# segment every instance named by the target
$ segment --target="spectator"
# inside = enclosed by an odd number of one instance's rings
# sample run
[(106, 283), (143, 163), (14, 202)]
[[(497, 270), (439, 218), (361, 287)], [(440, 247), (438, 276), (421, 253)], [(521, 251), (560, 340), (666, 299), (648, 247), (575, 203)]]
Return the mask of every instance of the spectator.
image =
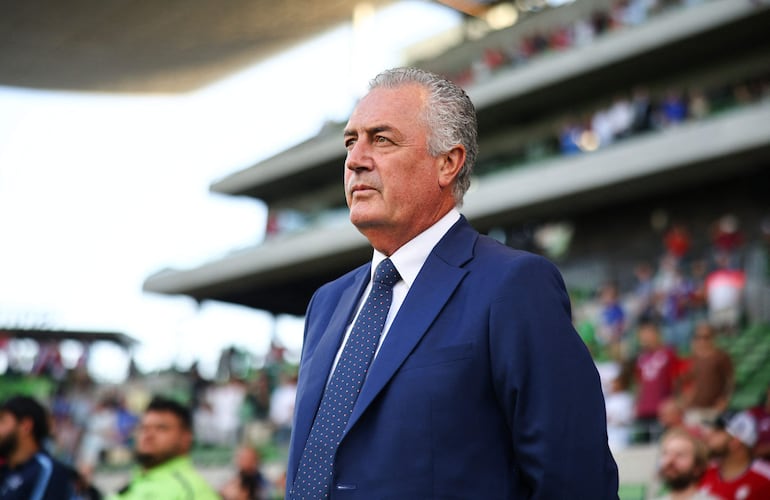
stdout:
[(664, 127), (678, 124), (684, 121), (688, 117), (687, 103), (683, 93), (677, 89), (671, 89), (666, 93), (660, 106), (659, 122), (659, 126)]
[(634, 110), (630, 101), (622, 94), (616, 96), (608, 111), (608, 116), (614, 140), (621, 139), (627, 137), (630, 133), (634, 117)]
[(90, 480), (96, 467), (102, 463), (108, 450), (119, 444), (120, 439), (118, 431), (117, 416), (115, 408), (116, 404), (112, 397), (108, 396), (101, 399), (94, 408), (88, 417), (78, 456), (77, 466), (80, 473)]
[(654, 271), (652, 266), (649, 262), (643, 261), (636, 264), (634, 268), (634, 274), (636, 281), (632, 295), (631, 302), (631, 314), (633, 320), (649, 316), (654, 313), (655, 295)]
[(614, 127), (609, 109), (602, 108), (593, 113), (591, 121), (591, 129), (598, 139), (598, 147), (605, 147), (611, 144), (614, 139)]
[(250, 446), (242, 446), (236, 449), (235, 462), (237, 470), (235, 476), (228, 481), (223, 487), (220, 492), (222, 496), (225, 500), (237, 500), (241, 499), (254, 500), (264, 500), (271, 498), (272, 492), (271, 484), (265, 477), (261, 470), (261, 458), (257, 450)]
[(162, 499), (214, 500), (220, 498), (194, 468), (189, 454), (193, 441), (191, 412), (187, 408), (172, 400), (161, 398), (155, 398), (150, 403), (141, 419), (138, 429), (135, 447), (135, 456), (140, 468), (132, 477), (129, 484), (112, 498), (121, 500)]
[(708, 457), (708, 451), (705, 444), (682, 428), (673, 428), (665, 433), (661, 441), (658, 473), (668, 493), (656, 500), (718, 500), (718, 498), (707, 493), (698, 491), (698, 485), (707, 467)]
[(708, 275), (708, 264), (706, 259), (695, 259), (690, 266), (690, 280), (691, 290), (688, 309), (693, 321), (697, 323), (708, 318), (708, 314), (706, 283), (706, 279)]
[(743, 271), (729, 268), (729, 256), (720, 253), (717, 257), (717, 268), (706, 277), (706, 289), (709, 321), (718, 331), (730, 334), (737, 333), (741, 319), (744, 289), (746, 282), (746, 277)]
[(744, 411), (731, 416), (723, 415), (718, 418), (715, 426), (707, 435), (707, 443), (711, 454), (716, 460), (707, 470), (700, 484), (700, 489), (723, 499), (766, 500), (770, 497), (770, 465), (762, 461), (755, 461), (752, 457), (752, 450), (757, 440), (756, 423), (751, 415)]
[(216, 385), (209, 388), (207, 392), (207, 400), (210, 404), (213, 413), (214, 437), (216, 445), (234, 446), (238, 440), (241, 428), (241, 409), (245, 400), (246, 390), (245, 384), (232, 375), (226, 383)]
[(674, 262), (678, 264), (691, 248), (691, 239), (688, 229), (682, 224), (673, 224), (665, 234), (664, 237), (664, 243), (667, 253), (675, 258)]
[(190, 396), (190, 407), (192, 412), (195, 413), (198, 409), (199, 405), (203, 404), (207, 390), (210, 384), (208, 380), (201, 375), (199, 368), (199, 362), (195, 361), (191, 366), (188, 372)]
[(264, 497), (258, 496), (257, 485), (253, 476), (238, 474), (224, 485), (220, 491), (221, 500), (256, 500)]
[(698, 119), (703, 119), (710, 113), (710, 107), (708, 99), (701, 89), (695, 89), (690, 92), (688, 107), (691, 118)]
[(629, 377), (623, 370), (612, 382), (612, 387), (605, 399), (607, 418), (607, 425), (608, 441), (610, 448), (613, 452), (626, 448), (631, 444), (634, 415), (634, 401), (633, 396), (629, 389), (630, 382)]
[(764, 460), (770, 463), (770, 385), (768, 385), (765, 395), (764, 403), (754, 407), (750, 411), (756, 422), (758, 434), (757, 442), (754, 449), (754, 457)]
[(681, 353), (687, 350), (692, 329), (688, 308), (692, 295), (692, 284), (685, 276), (681, 268), (681, 261), (689, 246), (689, 239), (684, 228), (675, 226), (667, 234), (665, 238), (666, 251), (660, 261), (660, 265), (655, 280), (655, 291), (656, 309), (662, 320), (662, 330), (665, 342), (676, 347)]
[(295, 374), (285, 371), (280, 374), (280, 380), (279, 384), (273, 392), (270, 403), (270, 420), (275, 429), (275, 439), (278, 444), (288, 444), (291, 433), (297, 387), (297, 378)]
[(682, 377), (682, 383), (688, 387), (683, 395), (686, 409), (685, 419), (691, 425), (701, 425), (705, 422), (712, 421), (720, 414), (726, 410), (732, 394), (734, 377), (732, 360), (728, 354), (717, 346), (714, 341), (714, 331), (707, 321), (698, 323), (692, 343), (692, 354), (689, 368)]
[(751, 323), (770, 323), (770, 215), (765, 215), (759, 223), (758, 238), (749, 245), (746, 252), (746, 261), (745, 268), (747, 277), (746, 290), (746, 300), (747, 317)]
[(259, 420), (267, 420), (269, 415), (271, 388), (269, 376), (265, 370), (260, 370), (254, 378), (249, 381), (244, 403), (250, 408), (251, 418)]
[(602, 307), (600, 314), (598, 331), (600, 339), (607, 347), (611, 357), (616, 360), (620, 360), (622, 356), (622, 352), (621, 345), (625, 328), (625, 312), (620, 302), (618, 288), (614, 283), (607, 283), (601, 288), (599, 297)]
[(650, 442), (660, 435), (660, 425), (658, 421), (658, 410), (661, 403), (673, 395), (678, 371), (678, 359), (673, 350), (663, 344), (657, 324), (653, 320), (645, 319), (639, 325), (637, 333), (641, 350), (636, 362), (637, 381), (638, 385), (636, 407), (636, 424), (639, 431), (638, 440), (642, 442)]
[(637, 133), (646, 132), (652, 129), (653, 104), (647, 88), (641, 86), (634, 88), (631, 103), (633, 110), (633, 118), (631, 126), (632, 133)]
[(722, 257), (725, 257), (721, 266), (732, 270), (738, 266), (738, 252), (744, 242), (744, 236), (740, 228), (740, 221), (734, 214), (725, 214), (714, 222), (711, 231), (711, 236), (718, 261)]
[(558, 141), (559, 139), (560, 150), (562, 154), (567, 155), (576, 154), (582, 151), (580, 146), (581, 136), (585, 129), (573, 119), (569, 119), (560, 126)]
[(127, 406), (126, 402), (122, 396), (116, 396), (115, 407), (117, 432), (120, 446), (129, 447), (132, 443), (134, 432), (139, 420), (138, 416), (131, 411)]
[(14, 396), (5, 401), (0, 407), (0, 492), (0, 497), (4, 500), (26, 500), (33, 499), (52, 500), (69, 499), (74, 495), (73, 471), (51, 457), (44, 449), (44, 442), (49, 436), (49, 416), (43, 406), (32, 398), (25, 396)]
[(665, 400), (659, 405), (658, 416), (658, 421), (662, 428), (663, 433), (678, 428), (685, 430), (686, 432), (695, 437), (701, 438), (703, 434), (703, 429), (699, 427), (690, 426), (686, 424), (684, 415), (685, 415), (682, 405), (678, 402), (676, 398), (672, 397)]

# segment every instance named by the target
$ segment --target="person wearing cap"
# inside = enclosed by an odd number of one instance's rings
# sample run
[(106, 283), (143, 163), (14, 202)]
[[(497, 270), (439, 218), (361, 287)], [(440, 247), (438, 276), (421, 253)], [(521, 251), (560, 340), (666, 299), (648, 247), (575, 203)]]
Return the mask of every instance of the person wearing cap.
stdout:
[(753, 459), (752, 450), (757, 440), (756, 422), (749, 412), (744, 411), (731, 415), (724, 415), (717, 419), (715, 426), (707, 435), (707, 443), (710, 451), (716, 462), (709, 466), (700, 484), (700, 490), (725, 499), (756, 500), (770, 500), (770, 464)]
[(189, 409), (177, 402), (169, 399), (156, 397), (149, 404), (137, 429), (135, 456), (139, 466), (133, 475), (129, 484), (111, 498), (122, 500), (143, 500), (147, 499), (178, 500), (214, 500), (220, 498), (206, 481), (195, 469), (189, 455), (193, 443), (192, 418)]
[(44, 407), (34, 399), (27, 396), (17, 395), (8, 399), (0, 405), (0, 473), (0, 500), (68, 500), (74, 497), (74, 478), (73, 471), (51, 457), (44, 449), (44, 443), (49, 434), (49, 417)]

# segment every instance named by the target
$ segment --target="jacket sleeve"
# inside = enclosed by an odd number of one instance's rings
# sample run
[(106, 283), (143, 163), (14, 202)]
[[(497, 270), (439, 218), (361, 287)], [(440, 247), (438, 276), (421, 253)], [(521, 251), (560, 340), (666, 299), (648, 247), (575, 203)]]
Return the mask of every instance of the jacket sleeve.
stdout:
[(510, 426), (516, 463), (521, 482), (527, 485), (531, 498), (546, 499), (564, 498), (594, 500), (618, 498), (618, 482), (617, 467), (607, 444), (606, 412), (598, 374), (589, 352), (572, 325), (569, 300), (560, 274), (550, 262), (534, 254), (514, 259), (490, 309), (490, 344), (495, 390)]

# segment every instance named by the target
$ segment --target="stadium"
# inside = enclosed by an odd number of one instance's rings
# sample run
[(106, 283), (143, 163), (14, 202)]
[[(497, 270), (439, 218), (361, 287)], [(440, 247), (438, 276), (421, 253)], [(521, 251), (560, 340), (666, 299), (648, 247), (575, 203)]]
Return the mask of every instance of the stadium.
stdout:
[[(467, 12), (454, 36), (425, 40), (408, 51), (404, 64), (439, 73), (464, 87), (478, 112), (480, 154), (462, 212), (475, 228), (509, 246), (545, 255), (559, 267), (571, 297), (574, 325), (596, 361), (607, 400), (624, 396), (611, 433), (613, 452), (619, 465), (622, 499), (654, 498), (663, 490), (656, 470), (659, 440), (666, 427), (657, 415), (637, 415), (638, 397), (642, 388), (640, 326), (652, 318), (674, 361), (667, 398), (689, 402), (699, 382), (689, 377), (696, 362), (698, 325), (707, 324), (715, 331), (715, 347), (730, 356), (728, 398), (707, 410), (745, 410), (762, 405), (770, 382), (770, 174), (770, 3), (759, 0), (581, 0), (558, 2), (518, 0), (514, 2), (441, 2)], [(146, 278), (143, 288), (148, 293), (233, 303), (281, 315), (302, 316), (315, 289), (370, 259), (371, 247), (348, 221), (340, 174), (346, 153), (341, 140), (344, 123), (329, 122), (312, 138), (210, 184), (212, 194), (259, 199), (269, 210), (264, 241), (193, 268), (162, 270)], [(247, 374), (231, 383), (251, 396), (292, 384), (297, 359), (275, 344), (263, 369), (239, 371), (248, 356), (235, 351), (222, 358), (226, 370)], [(261, 447), (271, 477), (280, 482), (288, 429), (267, 424), (267, 409), (255, 398), (250, 411), (236, 424), (242, 437)], [(233, 428), (211, 436), (197, 457), (217, 474), (229, 457)], [(485, 14), (502, 5), (516, 13), (513, 21), (494, 27)], [(170, 374), (155, 387), (167, 390), (195, 379), (189, 374)], [(106, 467), (102, 481), (116, 481), (126, 470)]]

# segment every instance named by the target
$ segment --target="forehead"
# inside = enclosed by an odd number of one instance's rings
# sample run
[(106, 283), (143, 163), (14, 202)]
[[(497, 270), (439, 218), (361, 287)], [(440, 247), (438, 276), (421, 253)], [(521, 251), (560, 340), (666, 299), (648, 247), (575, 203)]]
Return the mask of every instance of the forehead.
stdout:
[(681, 436), (672, 436), (663, 443), (663, 449), (672, 452), (694, 454), (695, 450), (693, 443), (688, 439)]
[(142, 422), (145, 424), (172, 426), (181, 427), (181, 423), (179, 418), (171, 412), (165, 411), (148, 411), (142, 418)]
[(427, 97), (427, 91), (422, 87), (416, 84), (405, 84), (394, 88), (375, 88), (365, 95), (356, 106), (348, 122), (346, 129), (386, 124), (397, 128), (413, 123), (422, 123), (424, 104)]

